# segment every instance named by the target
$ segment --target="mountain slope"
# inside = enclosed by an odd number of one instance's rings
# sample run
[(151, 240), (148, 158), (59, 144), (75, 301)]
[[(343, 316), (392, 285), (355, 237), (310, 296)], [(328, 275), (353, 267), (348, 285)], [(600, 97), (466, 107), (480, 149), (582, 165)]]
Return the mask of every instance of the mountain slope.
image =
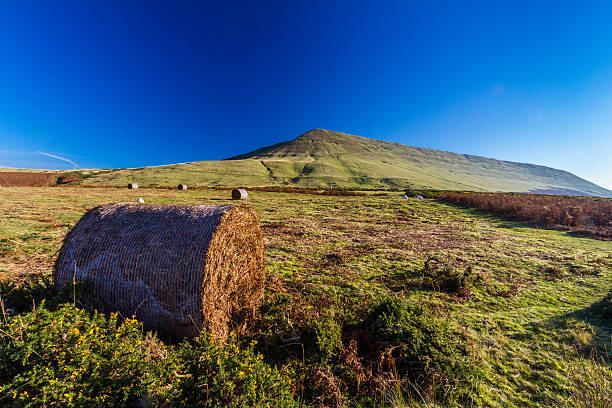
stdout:
[(410, 146), (315, 128), (293, 140), (267, 147), (222, 161), (197, 162), (164, 166), (116, 170), (86, 179), (84, 184), (124, 184), (130, 181), (135, 181), (144, 185), (170, 185), (184, 182), (189, 184), (210, 186), (223, 185), (291, 185), (320, 188), (333, 184), (338, 187), (354, 188), (419, 187), (442, 189), (485, 191), (507, 191), (589, 195), (612, 197), (612, 191), (605, 189), (565, 171), (537, 165), (512, 162)]
[(431, 149), (414, 147), (319, 129), (310, 131), (291, 141), (274, 145), (232, 158), (243, 160), (261, 160), (265, 166), (273, 169), (289, 161), (295, 169), (301, 169), (292, 181), (308, 186), (323, 180), (340, 184), (360, 183), (402, 186), (409, 182), (419, 186), (438, 188), (498, 191), (545, 191), (610, 196), (612, 192), (564, 171), (536, 165), (503, 161), (478, 156), (458, 154)]

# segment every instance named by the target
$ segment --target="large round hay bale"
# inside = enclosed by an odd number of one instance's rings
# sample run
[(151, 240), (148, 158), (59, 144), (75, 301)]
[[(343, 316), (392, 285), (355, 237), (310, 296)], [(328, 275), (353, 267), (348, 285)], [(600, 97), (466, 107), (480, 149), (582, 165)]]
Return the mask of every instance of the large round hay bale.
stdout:
[(232, 192), (232, 199), (237, 200), (243, 200), (247, 198), (248, 196), (246, 189), (240, 188), (238, 189), (234, 189)]
[(138, 189), (138, 187), (139, 187), (137, 183), (129, 183), (128, 185), (128, 189)]
[(187, 185), (183, 184), (179, 184), (177, 188), (179, 189), (177, 190), (187, 190)]
[(252, 312), (263, 296), (264, 276), (264, 249), (261, 229), (253, 210), (249, 206), (163, 205), (120, 203), (99, 206), (86, 213), (68, 235), (59, 254), (54, 273), (55, 288), (59, 290), (72, 281), (89, 281), (95, 298), (105, 312), (119, 311), (125, 317), (135, 316), (148, 328), (177, 337), (193, 337), (205, 330), (222, 340), (227, 336), (230, 324), (237, 329)]

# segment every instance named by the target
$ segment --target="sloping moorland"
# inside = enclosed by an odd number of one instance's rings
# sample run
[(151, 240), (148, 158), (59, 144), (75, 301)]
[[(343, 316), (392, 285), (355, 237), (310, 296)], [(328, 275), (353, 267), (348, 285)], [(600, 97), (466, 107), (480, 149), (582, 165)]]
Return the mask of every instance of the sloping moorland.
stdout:
[(291, 406), (294, 400), (308, 406), (492, 406), (501, 407), (574, 406), (609, 406), (612, 374), (609, 355), (612, 326), (611, 300), (603, 300), (612, 287), (612, 243), (553, 230), (540, 229), (473, 210), (433, 201), (401, 200), (398, 194), (380, 193), (361, 196), (328, 196), (252, 191), (248, 199), (260, 218), (265, 238), (267, 264), (265, 298), (248, 332), (225, 347), (205, 339), (192, 343), (163, 342), (140, 330), (136, 321), (95, 316), (80, 289), (66, 295), (64, 305), (46, 282), (64, 236), (86, 210), (103, 202), (130, 201), (142, 196), (147, 203), (199, 203), (219, 205), (227, 203), (228, 191), (125, 190), (96, 188), (1, 188), (0, 197), (0, 275), (4, 308), (0, 328), (0, 404), (41, 406), (53, 401), (65, 406), (135, 405), (173, 406), (233, 404), (237, 406)]
[(100, 170), (81, 171), (74, 174), (85, 178), (80, 182), (85, 185), (126, 185), (132, 181), (144, 186), (175, 186), (180, 183), (196, 186), (292, 186), (314, 188), (326, 188), (331, 184), (338, 188), (365, 189), (404, 188), (410, 187), (451, 190), (525, 192), (612, 197), (612, 191), (605, 189), (565, 171), (537, 165), (504, 161), (471, 155), (460, 154), (366, 138), (328, 130), (314, 129), (294, 139), (222, 161), (205, 161), (130, 169)]

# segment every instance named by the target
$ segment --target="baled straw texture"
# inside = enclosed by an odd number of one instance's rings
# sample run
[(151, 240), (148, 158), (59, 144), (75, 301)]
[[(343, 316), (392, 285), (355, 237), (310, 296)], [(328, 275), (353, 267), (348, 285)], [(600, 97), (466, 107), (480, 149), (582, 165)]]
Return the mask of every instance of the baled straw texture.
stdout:
[(264, 274), (264, 250), (262, 232), (253, 210), (249, 206), (162, 205), (117, 203), (98, 206), (84, 215), (67, 237), (57, 260), (54, 275), (55, 286), (58, 290), (72, 281), (90, 281), (94, 295), (105, 312), (119, 311), (123, 316), (136, 316), (146, 327), (174, 337), (195, 337), (204, 329), (222, 341), (227, 337), (230, 325), (239, 330), (263, 296)]
[(239, 188), (241, 189), (234, 189), (232, 192), (232, 199), (237, 200), (242, 200), (247, 198), (248, 196), (246, 189), (245, 189)]
[(129, 183), (128, 185), (128, 189), (138, 189), (138, 187), (139, 187), (137, 183)]
[(187, 190), (187, 185), (183, 184), (179, 184), (177, 188), (179, 189), (177, 190)]

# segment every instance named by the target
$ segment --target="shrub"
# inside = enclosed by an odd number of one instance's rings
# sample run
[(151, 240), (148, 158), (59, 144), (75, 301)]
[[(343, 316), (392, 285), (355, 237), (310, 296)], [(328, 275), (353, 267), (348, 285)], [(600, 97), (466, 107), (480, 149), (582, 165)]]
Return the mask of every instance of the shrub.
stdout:
[(342, 344), (341, 342), (342, 328), (331, 316), (324, 316), (313, 320), (310, 323), (309, 332), (306, 337), (306, 341), (312, 344), (322, 361), (327, 361), (338, 352)]
[(288, 407), (297, 406), (290, 392), (290, 383), (280, 374), (276, 368), (272, 368), (263, 361), (263, 357), (254, 351), (254, 341), (247, 348), (241, 349), (237, 346), (234, 339), (230, 339), (230, 344), (226, 347), (222, 347), (205, 334), (192, 343), (188, 342), (182, 343), (177, 352), (179, 359), (184, 363), (181, 372), (181, 376), (179, 397), (172, 401), (172, 406), (225, 407)]
[(311, 402), (315, 407), (334, 408), (344, 407), (343, 382), (335, 376), (333, 372), (329, 368), (321, 367), (313, 367), (309, 372), (307, 378), (307, 385), (310, 395)]
[(462, 296), (470, 296), (472, 286), (476, 276), (471, 265), (462, 270), (453, 266), (434, 257), (430, 257), (425, 263), (422, 272), (422, 276), (423, 284), (436, 290), (458, 294)]
[(207, 336), (175, 345), (166, 345), (149, 333), (143, 335), (141, 324), (133, 319), (121, 319), (116, 313), (106, 317), (95, 312), (91, 314), (69, 303), (58, 305), (57, 310), (51, 311), (42, 303), (34, 311), (14, 316), (3, 314), (0, 326), (0, 405), (35, 407), (52, 405), (74, 407), (79, 406), (94, 407), (147, 405), (170, 407), (196, 406), (213, 407), (219, 406), (238, 407), (294, 406), (289, 383), (277, 370), (267, 365), (251, 345), (244, 349), (239, 348), (234, 338), (227, 346), (217, 343)]
[(400, 298), (387, 298), (378, 305), (368, 319), (369, 326), (376, 338), (388, 342), (392, 347), (393, 366), (391, 370), (399, 376), (404, 377), (419, 388), (423, 397), (428, 400), (443, 402), (451, 398), (462, 398), (465, 393), (465, 381), (474, 374), (473, 366), (468, 363), (465, 349), (460, 340), (451, 330), (448, 324), (432, 317), (427, 308), (408, 304)]
[(84, 311), (66, 303), (53, 313), (46, 309), (43, 303), (36, 311), (13, 317), (6, 317), (1, 324), (0, 339), (0, 396), (3, 400), (12, 399), (28, 407), (46, 406), (51, 402), (66, 406), (87, 406), (92, 407), (133, 405), (140, 395), (144, 393), (151, 377), (147, 375), (146, 357), (141, 346), (141, 324), (129, 319), (119, 323), (116, 313), (107, 318), (96, 313), (92, 317)]
[(419, 191), (416, 190), (411, 187), (409, 187), (405, 190), (404, 194), (408, 197), (417, 197), (419, 194), (420, 196)]

